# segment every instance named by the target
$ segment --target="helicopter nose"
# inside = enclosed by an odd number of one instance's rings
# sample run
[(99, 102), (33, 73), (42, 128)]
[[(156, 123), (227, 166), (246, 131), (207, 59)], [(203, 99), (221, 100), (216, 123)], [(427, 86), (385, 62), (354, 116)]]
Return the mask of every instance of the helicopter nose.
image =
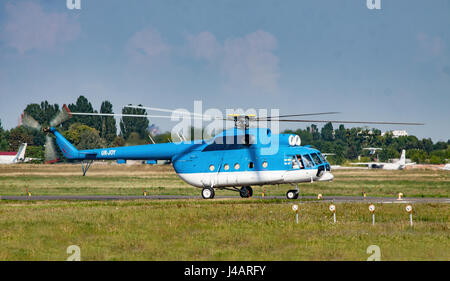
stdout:
[(326, 172), (317, 180), (322, 181), (332, 181), (334, 179), (334, 175), (330, 172)]

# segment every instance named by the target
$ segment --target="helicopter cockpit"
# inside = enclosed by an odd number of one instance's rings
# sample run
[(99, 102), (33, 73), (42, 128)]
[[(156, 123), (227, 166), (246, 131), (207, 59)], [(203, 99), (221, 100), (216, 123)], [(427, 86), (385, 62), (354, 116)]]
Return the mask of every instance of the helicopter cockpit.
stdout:
[(297, 154), (293, 156), (291, 161), (292, 163), (292, 169), (296, 170), (297, 169), (309, 169), (316, 168), (316, 167), (321, 171), (330, 171), (330, 166), (329, 164), (321, 154), (320, 152), (311, 152), (313, 153), (309, 153)]

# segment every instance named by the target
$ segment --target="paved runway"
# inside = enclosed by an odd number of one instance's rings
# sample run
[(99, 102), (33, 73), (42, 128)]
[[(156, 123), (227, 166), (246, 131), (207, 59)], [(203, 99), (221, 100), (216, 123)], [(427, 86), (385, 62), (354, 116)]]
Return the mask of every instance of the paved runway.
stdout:
[[(0, 196), (0, 200), (38, 201), (53, 200), (60, 200), (65, 201), (69, 200), (92, 201), (119, 200), (135, 200), (139, 199), (150, 200), (159, 200), (202, 199), (201, 196), (164, 195), (134, 196), (106, 195), (90, 195), (86, 196), (76, 195), (68, 195), (54, 196), (51, 195), (47, 196)], [(317, 198), (313, 196), (303, 196), (291, 201), (300, 201), (304, 203), (331, 202), (356, 202), (365, 203), (363, 202), (372, 203), (450, 203), (450, 198), (404, 198), (401, 200), (391, 197), (368, 197), (364, 198), (360, 196), (324, 196), (322, 200), (317, 200)], [(265, 200), (270, 199), (286, 199), (286, 196), (267, 196), (263, 197), (259, 196), (254, 196), (249, 200), (261, 199)], [(238, 196), (216, 196), (215, 199), (242, 199)]]

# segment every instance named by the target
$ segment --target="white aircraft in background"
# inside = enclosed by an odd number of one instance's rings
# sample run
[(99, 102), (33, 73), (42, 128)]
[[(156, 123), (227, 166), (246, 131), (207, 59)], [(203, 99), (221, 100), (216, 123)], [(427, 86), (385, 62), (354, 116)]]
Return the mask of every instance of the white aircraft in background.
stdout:
[(33, 158), (25, 158), (25, 153), (27, 145), (27, 143), (22, 143), (19, 148), (17, 153), (16, 154), (9, 152), (0, 152), (0, 164), (13, 164), (21, 162), (27, 162), (32, 160), (36, 160)]
[(406, 151), (402, 149), (402, 153), (400, 158), (398, 161), (391, 163), (371, 162), (367, 162), (361, 163), (363, 162), (357, 163), (350, 163), (353, 165), (367, 165), (369, 169), (375, 168), (375, 169), (396, 170), (401, 170), (405, 168), (407, 166), (414, 165), (417, 163), (406, 163)]
[(444, 170), (450, 170), (450, 164), (446, 164), (445, 166), (440, 169)]
[(382, 148), (369, 147), (367, 148), (363, 148), (363, 150), (368, 150), (369, 152), (369, 154), (373, 155), (377, 152), (375, 151), (382, 150)]

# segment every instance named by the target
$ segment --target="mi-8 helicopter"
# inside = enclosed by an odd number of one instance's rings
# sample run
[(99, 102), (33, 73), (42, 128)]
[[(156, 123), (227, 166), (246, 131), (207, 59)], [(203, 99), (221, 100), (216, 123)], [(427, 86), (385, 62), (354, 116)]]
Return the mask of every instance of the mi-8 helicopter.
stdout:
[[(72, 112), (64, 105), (58, 116), (43, 131), (47, 134), (46, 154), (55, 154), (47, 150), (53, 150), (51, 140), (48, 134), (53, 134), (56, 138), (56, 142), (64, 156), (68, 159), (81, 161), (84, 176), (94, 160), (170, 160), (178, 176), (187, 183), (202, 189), (201, 194), (204, 199), (212, 199), (215, 195), (215, 190), (230, 190), (239, 192), (241, 197), (245, 198), (253, 196), (253, 190), (251, 186), (264, 185), (274, 185), (288, 183), (297, 187), (286, 192), (287, 199), (296, 199), (299, 195), (298, 184), (303, 182), (330, 181), (334, 178), (329, 164), (321, 152), (308, 145), (302, 147), (300, 136), (292, 134), (275, 134), (268, 128), (251, 127), (250, 122), (266, 121), (271, 122), (319, 122), (383, 124), (421, 125), (421, 123), (375, 122), (320, 120), (309, 120), (283, 119), (301, 116), (331, 114), (338, 112), (332, 112), (284, 115), (273, 117), (257, 117), (253, 115), (234, 114), (222, 119), (234, 122), (234, 128), (227, 129), (208, 140), (186, 141), (179, 142), (120, 147), (78, 150), (56, 130), (56, 126), (74, 115), (88, 115), (134, 117), (162, 117), (160, 116), (121, 114), (93, 113), (80, 113)], [(39, 129), (39, 125), (31, 116), (23, 115), (23, 125)], [(134, 106), (140, 108), (146, 107)]]

